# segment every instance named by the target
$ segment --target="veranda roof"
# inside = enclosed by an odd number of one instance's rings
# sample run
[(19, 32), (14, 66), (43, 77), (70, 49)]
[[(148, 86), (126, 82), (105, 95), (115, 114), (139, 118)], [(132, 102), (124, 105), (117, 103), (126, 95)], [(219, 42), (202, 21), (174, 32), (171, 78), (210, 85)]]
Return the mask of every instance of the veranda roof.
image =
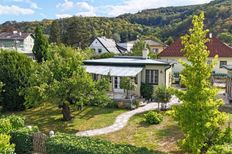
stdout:
[(105, 66), (95, 65), (97, 66), (90, 65), (86, 65), (83, 67), (85, 67), (87, 72), (92, 74), (107, 75), (113, 76), (126, 77), (134, 77), (139, 73), (141, 72), (143, 68), (141, 67), (126, 67), (110, 66)]

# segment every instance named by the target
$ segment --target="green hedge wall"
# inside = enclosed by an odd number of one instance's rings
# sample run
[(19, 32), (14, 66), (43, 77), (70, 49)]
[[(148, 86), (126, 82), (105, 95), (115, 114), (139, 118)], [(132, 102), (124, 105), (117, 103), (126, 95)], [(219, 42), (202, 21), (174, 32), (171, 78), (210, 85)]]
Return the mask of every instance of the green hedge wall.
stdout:
[(11, 137), (11, 143), (15, 144), (15, 152), (18, 154), (31, 154), (33, 150), (33, 134), (36, 132), (38, 132), (38, 127), (32, 127), (32, 129), (26, 127), (18, 130), (13, 131), (10, 133)]
[(130, 145), (114, 144), (108, 141), (87, 137), (78, 137), (74, 135), (64, 134), (59, 133), (55, 135), (55, 136), (48, 139), (45, 144), (46, 146), (46, 150), (47, 154), (150, 154), (154, 153), (154, 152), (146, 148), (140, 148)]

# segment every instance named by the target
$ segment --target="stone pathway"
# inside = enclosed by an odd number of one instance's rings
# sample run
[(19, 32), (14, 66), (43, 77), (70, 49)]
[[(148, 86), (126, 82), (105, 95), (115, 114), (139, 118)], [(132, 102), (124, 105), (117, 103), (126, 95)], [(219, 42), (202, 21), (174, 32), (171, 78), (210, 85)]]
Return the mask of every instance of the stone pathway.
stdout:
[[(76, 133), (77, 136), (95, 136), (105, 134), (111, 133), (119, 130), (126, 126), (130, 118), (136, 114), (142, 113), (147, 111), (154, 110), (158, 108), (158, 104), (156, 103), (150, 103), (144, 106), (131, 111), (126, 112), (119, 115), (116, 119), (113, 125), (103, 128), (91, 130), (84, 131)], [(179, 101), (178, 100), (176, 97), (172, 97), (171, 101), (168, 103), (168, 107), (171, 107), (171, 105), (178, 104)]]

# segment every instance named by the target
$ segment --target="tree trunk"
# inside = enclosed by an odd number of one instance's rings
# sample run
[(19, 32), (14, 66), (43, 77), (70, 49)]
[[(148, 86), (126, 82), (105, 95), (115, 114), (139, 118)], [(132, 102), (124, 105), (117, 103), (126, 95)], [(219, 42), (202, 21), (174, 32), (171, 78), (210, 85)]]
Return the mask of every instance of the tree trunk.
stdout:
[(63, 120), (66, 121), (70, 121), (71, 119), (71, 115), (69, 106), (67, 104), (63, 103), (63, 104), (58, 106), (61, 108), (62, 108)]

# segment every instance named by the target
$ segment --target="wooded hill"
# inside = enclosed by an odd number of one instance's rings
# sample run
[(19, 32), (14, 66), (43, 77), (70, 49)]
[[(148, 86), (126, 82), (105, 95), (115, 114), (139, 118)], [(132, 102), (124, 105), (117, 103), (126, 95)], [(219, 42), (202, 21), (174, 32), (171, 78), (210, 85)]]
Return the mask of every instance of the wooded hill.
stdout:
[(29, 32), (33, 32), (33, 31), (37, 25), (43, 25), (46, 34), (50, 35), (50, 41), (61, 43), (83, 48), (87, 47), (96, 36), (105, 36), (109, 38), (113, 38), (119, 42), (134, 40), (139, 37), (147, 37), (165, 42), (170, 36), (174, 39), (185, 33), (191, 24), (192, 16), (202, 11), (206, 13), (205, 27), (209, 29), (215, 35), (216, 35), (225, 42), (232, 45), (232, 0), (215, 0), (207, 4), (177, 7), (169, 7), (144, 10), (135, 14), (125, 14), (115, 18), (97, 17), (75, 17), (53, 20), (44, 20), (40, 22), (6, 22), (0, 26), (0, 31), (4, 31), (19, 30)]

